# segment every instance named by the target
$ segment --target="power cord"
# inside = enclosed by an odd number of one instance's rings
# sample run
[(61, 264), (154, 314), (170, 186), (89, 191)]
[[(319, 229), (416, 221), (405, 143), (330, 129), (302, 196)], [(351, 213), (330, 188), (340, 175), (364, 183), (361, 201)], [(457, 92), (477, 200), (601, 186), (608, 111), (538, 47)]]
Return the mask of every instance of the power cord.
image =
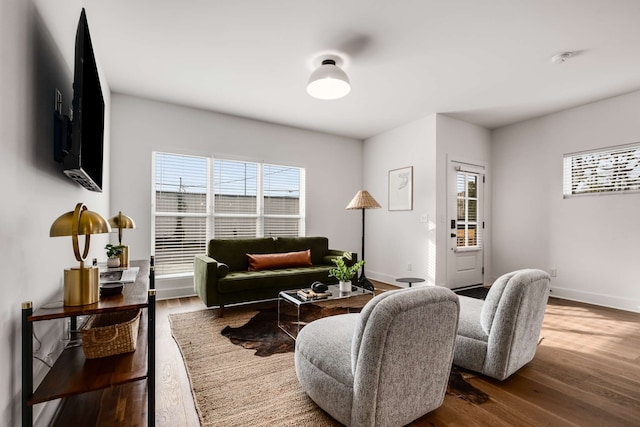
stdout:
[(52, 368), (52, 364), (46, 361), (48, 360), (46, 360), (51, 354), (51, 353), (45, 358), (44, 359), (37, 355), (36, 353), (38, 353), (42, 347), (42, 343), (38, 337), (37, 336), (34, 328), (32, 333), (33, 337), (37, 342), (38, 344), (38, 348), (34, 350), (33, 358), (40, 361), (41, 362), (47, 366), (47, 367)]

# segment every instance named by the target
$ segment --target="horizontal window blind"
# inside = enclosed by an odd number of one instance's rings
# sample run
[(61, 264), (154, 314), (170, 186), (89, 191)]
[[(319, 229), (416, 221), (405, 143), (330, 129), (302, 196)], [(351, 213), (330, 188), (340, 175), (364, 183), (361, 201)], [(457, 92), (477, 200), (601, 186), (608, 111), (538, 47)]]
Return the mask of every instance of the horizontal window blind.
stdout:
[(300, 169), (296, 168), (271, 165), (265, 164), (263, 168), (264, 204), (264, 211), (265, 215), (298, 215), (300, 208), (299, 202), (300, 198)]
[(587, 152), (565, 155), (563, 159), (563, 193), (565, 197), (573, 195), (633, 191), (640, 191), (640, 143)]
[(154, 251), (157, 275), (183, 273), (192, 271), (193, 259), (196, 254), (206, 253), (207, 205), (208, 158), (160, 153), (155, 153), (154, 163), (155, 167), (154, 216)]
[(300, 229), (299, 225), (301, 220), (297, 218), (288, 218), (264, 217), (264, 237), (285, 237), (283, 236), (295, 237), (300, 236)]
[(258, 201), (258, 164), (247, 162), (214, 159), (214, 238), (232, 239), (237, 238), (253, 238), (260, 236), (258, 217), (259, 206)]
[(212, 238), (225, 238), (229, 239), (263, 237), (304, 236), (305, 230), (304, 199), (304, 169), (295, 167), (162, 153), (154, 153), (154, 245), (157, 275), (188, 273), (193, 272), (193, 260), (196, 254), (205, 254), (208, 240)]

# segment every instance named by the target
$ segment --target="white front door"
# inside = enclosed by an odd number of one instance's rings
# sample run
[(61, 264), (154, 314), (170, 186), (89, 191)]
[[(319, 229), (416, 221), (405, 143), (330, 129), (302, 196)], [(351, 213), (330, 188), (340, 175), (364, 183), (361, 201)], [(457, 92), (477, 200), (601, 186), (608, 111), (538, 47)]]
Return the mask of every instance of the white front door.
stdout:
[(448, 205), (449, 247), (447, 259), (447, 286), (452, 289), (475, 285), (483, 283), (484, 266), (483, 235), (484, 224), (483, 207), (484, 167), (450, 161), (448, 172)]

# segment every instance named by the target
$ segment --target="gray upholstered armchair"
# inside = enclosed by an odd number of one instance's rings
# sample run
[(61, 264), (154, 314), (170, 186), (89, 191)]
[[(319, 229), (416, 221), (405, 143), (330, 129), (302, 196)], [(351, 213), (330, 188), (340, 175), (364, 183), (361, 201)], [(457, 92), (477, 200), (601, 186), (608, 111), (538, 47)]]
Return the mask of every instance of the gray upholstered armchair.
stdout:
[(459, 308), (457, 296), (450, 290), (440, 287), (425, 286), (386, 292), (373, 298), (359, 314), (338, 315), (313, 321), (302, 329), (296, 341), (295, 358), (296, 373), (304, 391), (323, 409), (340, 422), (349, 426), (402, 426), (439, 407), (443, 401), (451, 368)]
[(484, 301), (468, 297), (460, 296), (460, 317), (454, 359), (455, 365), (501, 380), (505, 379), (532, 360), (536, 351), (549, 292), (550, 277), (546, 272), (534, 269), (525, 269), (506, 274), (497, 279), (491, 287)]

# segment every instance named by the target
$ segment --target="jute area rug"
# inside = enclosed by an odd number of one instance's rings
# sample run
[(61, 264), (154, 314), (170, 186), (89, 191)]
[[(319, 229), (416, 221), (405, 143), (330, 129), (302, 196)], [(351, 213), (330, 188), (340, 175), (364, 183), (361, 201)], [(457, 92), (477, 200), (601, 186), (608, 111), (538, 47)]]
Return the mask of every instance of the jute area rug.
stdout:
[[(223, 319), (218, 317), (218, 310), (206, 310), (188, 313), (173, 314), (169, 316), (172, 334), (182, 353), (191, 385), (197, 412), (202, 426), (336, 426), (340, 425), (318, 407), (303, 391), (299, 384), (295, 373), (293, 349), (293, 341), (277, 327), (275, 306), (253, 305), (227, 308)], [(450, 377), (447, 393), (465, 400), (473, 404), (481, 404), (490, 399), (487, 395), (466, 382), (464, 376), (454, 366)], [(307, 317), (311, 319), (333, 314), (345, 308), (339, 307), (316, 307), (312, 304), (308, 308)], [(296, 321), (293, 317), (287, 321)]]
[(225, 308), (225, 318), (217, 318), (218, 310), (206, 310), (188, 313), (173, 314), (169, 316), (172, 333), (182, 353), (190, 380), (197, 412), (202, 426), (340, 426), (310, 400), (300, 386), (295, 373), (293, 353), (278, 353), (265, 357), (257, 357), (254, 351), (235, 345), (220, 332), (225, 326), (240, 327), (257, 314), (257, 310), (240, 306)]

